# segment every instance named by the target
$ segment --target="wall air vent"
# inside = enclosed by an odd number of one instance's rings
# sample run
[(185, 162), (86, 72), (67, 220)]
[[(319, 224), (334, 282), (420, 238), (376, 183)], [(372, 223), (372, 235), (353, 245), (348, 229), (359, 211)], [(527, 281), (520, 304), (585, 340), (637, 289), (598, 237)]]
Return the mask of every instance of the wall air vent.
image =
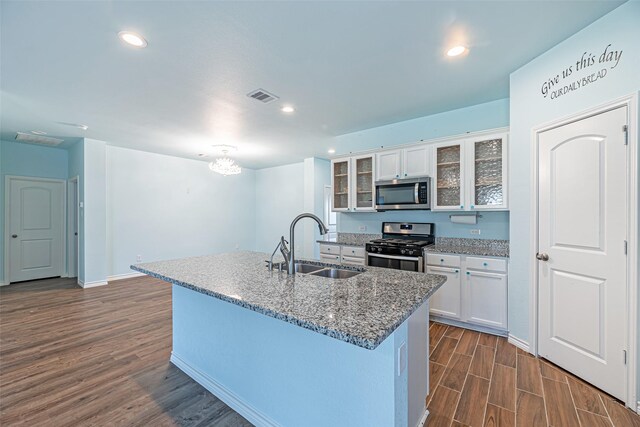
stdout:
[(279, 99), (279, 97), (271, 93), (270, 93), (263, 89), (257, 89), (247, 94), (248, 97), (255, 99), (264, 103), (269, 103), (278, 99)]
[(43, 145), (50, 146), (57, 146), (65, 140), (62, 139), (45, 136), (26, 133), (21, 132), (17, 132), (15, 140), (27, 143)]

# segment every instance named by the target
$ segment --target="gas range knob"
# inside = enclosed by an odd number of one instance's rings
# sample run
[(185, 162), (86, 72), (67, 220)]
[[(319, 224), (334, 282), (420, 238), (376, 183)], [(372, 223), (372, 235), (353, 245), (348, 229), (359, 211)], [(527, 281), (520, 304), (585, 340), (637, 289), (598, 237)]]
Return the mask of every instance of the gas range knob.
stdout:
[(401, 249), (401, 251), (400, 251), (402, 255), (406, 254), (407, 251), (405, 249)]

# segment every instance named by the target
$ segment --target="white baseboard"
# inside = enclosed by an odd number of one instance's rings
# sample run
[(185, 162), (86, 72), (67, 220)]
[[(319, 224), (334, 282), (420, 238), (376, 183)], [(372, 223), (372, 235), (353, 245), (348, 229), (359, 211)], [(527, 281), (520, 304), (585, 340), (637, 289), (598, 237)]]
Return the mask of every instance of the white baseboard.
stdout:
[(89, 288), (107, 285), (109, 283), (106, 281), (102, 281), (84, 282), (78, 279), (78, 284), (83, 288)]
[(430, 314), (429, 316), (429, 320), (436, 322), (458, 327), (472, 330), (483, 333), (506, 337), (508, 335), (507, 331), (492, 328), (473, 324), (448, 318), (441, 316)]
[(10, 283), (8, 282), (0, 281), (0, 287), (9, 285)]
[(637, 402), (636, 413), (639, 413), (640, 415), (640, 401)]
[(276, 427), (280, 425), (278, 424), (256, 409), (242, 400), (230, 390), (206, 374), (201, 372), (190, 365), (172, 351), (170, 360), (172, 363), (197, 382), (234, 410), (256, 426)]
[(107, 280), (108, 282), (126, 279), (144, 276), (146, 275), (144, 273), (136, 272), (130, 272), (132, 273), (127, 273), (109, 276), (108, 275)]
[(423, 427), (425, 424), (427, 420), (429, 413), (428, 409), (425, 408), (425, 412), (416, 426), (417, 427)]
[(529, 343), (525, 341), (510, 334), (508, 336), (508, 342), (526, 352), (531, 353)]

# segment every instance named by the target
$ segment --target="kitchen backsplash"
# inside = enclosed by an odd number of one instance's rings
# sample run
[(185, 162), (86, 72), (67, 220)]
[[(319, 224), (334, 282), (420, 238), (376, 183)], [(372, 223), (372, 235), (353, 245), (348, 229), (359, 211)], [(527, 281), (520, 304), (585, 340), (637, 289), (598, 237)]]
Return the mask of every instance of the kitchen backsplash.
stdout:
[[(386, 221), (401, 222), (430, 222), (435, 224), (435, 236), (440, 237), (509, 240), (509, 212), (490, 212), (484, 211), (479, 213), (478, 224), (454, 224), (450, 222), (449, 215), (457, 212), (408, 211), (390, 211), (388, 212), (354, 213), (337, 213), (337, 231), (341, 233), (381, 233), (382, 222)], [(471, 233), (476, 230), (480, 230), (480, 235)]]

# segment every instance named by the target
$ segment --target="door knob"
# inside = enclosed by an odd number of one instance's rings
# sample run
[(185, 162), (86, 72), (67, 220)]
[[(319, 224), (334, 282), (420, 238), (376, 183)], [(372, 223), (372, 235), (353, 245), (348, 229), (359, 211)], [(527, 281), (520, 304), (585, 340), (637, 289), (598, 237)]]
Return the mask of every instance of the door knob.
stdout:
[(548, 254), (543, 253), (539, 253), (535, 255), (538, 260), (544, 261), (548, 261), (549, 259), (549, 258)]
[(12, 238), (16, 238), (19, 236), (17, 234), (13, 234), (12, 237)]

